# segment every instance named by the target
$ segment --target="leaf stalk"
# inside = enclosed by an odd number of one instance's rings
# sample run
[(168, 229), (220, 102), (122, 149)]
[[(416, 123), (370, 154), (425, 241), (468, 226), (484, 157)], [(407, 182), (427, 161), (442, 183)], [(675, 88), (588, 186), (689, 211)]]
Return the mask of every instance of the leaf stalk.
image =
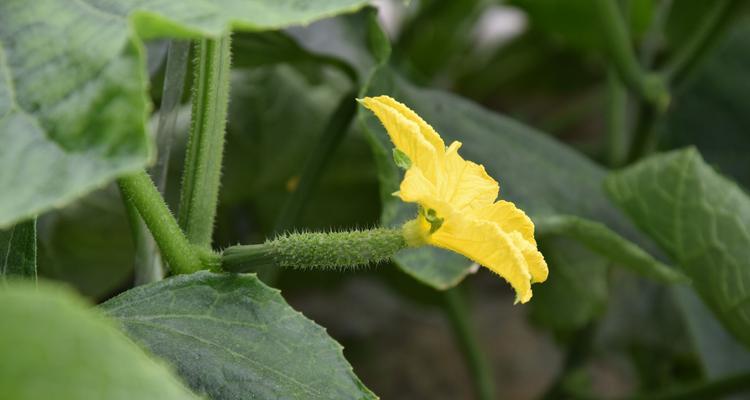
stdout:
[(192, 104), (192, 119), (184, 170), (178, 217), (179, 224), (185, 232), (189, 242), (208, 249), (211, 245), (221, 177), (221, 171), (229, 91), (231, 56), (230, 35), (227, 34), (218, 39), (201, 39), (196, 46), (196, 60)]

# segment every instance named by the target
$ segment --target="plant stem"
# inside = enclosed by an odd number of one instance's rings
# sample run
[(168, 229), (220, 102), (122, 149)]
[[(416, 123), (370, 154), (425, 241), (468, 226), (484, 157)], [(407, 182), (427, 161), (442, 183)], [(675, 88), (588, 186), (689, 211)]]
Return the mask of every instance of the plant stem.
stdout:
[(628, 98), (627, 92), (621, 82), (618, 78), (615, 70), (610, 67), (607, 77), (607, 113), (606, 117), (607, 127), (607, 157), (608, 163), (611, 168), (616, 168), (622, 166), (626, 160), (627, 144), (627, 120)]
[(660, 51), (664, 40), (664, 29), (670, 12), (672, 7), (673, 0), (660, 0), (654, 9), (652, 20), (646, 32), (641, 46), (640, 57), (641, 65), (645, 68), (651, 68), (658, 52)]
[(356, 92), (347, 92), (341, 99), (337, 107), (331, 116), (317, 142), (306, 161), (298, 185), (286, 202), (275, 224), (274, 233), (280, 233), (292, 228), (294, 223), (301, 215), (314, 189), (318, 183), (322, 174), (345, 135), (356, 111)]
[(709, 382), (697, 383), (680, 388), (652, 395), (641, 395), (632, 397), (631, 400), (689, 400), (718, 399), (733, 394), (745, 392), (750, 392), (750, 371), (744, 373), (728, 376)]
[(469, 309), (463, 294), (458, 287), (454, 287), (443, 292), (444, 307), (455, 337), (464, 356), (472, 378), (477, 398), (480, 400), (491, 400), (495, 398), (495, 387), (491, 368), (477, 341), (475, 332), (468, 317)]
[(638, 113), (638, 121), (636, 126), (630, 151), (628, 158), (629, 162), (634, 162), (652, 153), (657, 148), (658, 134), (658, 124), (661, 113), (646, 104), (642, 104), (639, 108)]
[[(178, 109), (183, 92), (187, 65), (187, 60), (190, 48), (190, 42), (173, 40), (169, 41), (161, 103), (156, 137), (157, 145), (157, 158), (156, 163), (151, 170), (151, 175), (159, 192), (164, 196), (171, 148), (175, 131), (175, 126)], [(135, 244), (134, 283), (138, 286), (163, 279), (164, 273), (161, 257), (153, 237), (131, 202), (126, 202), (126, 207), (133, 210), (128, 210), (131, 215), (131, 226), (133, 227)]]
[(709, 11), (703, 18), (700, 25), (673, 58), (665, 67), (664, 74), (673, 85), (677, 85), (684, 80), (685, 77), (712, 40), (723, 26), (722, 22), (726, 20), (735, 1), (731, 0), (713, 0), (712, 7)]
[(284, 234), (262, 244), (231, 246), (222, 253), (222, 269), (232, 272), (251, 272), (263, 267), (277, 267), (321, 269), (343, 269), (376, 264), (388, 260), (400, 250), (407, 246), (401, 229), (377, 228), (377, 229), (330, 232), (316, 232)]
[(621, 80), (634, 92), (642, 98), (659, 109), (667, 109), (670, 99), (666, 84), (660, 76), (645, 72), (639, 64), (630, 40), (626, 23), (615, 0), (595, 0), (595, 4), (600, 20), (600, 25), (606, 40), (607, 49), (612, 63), (616, 68)]
[(118, 184), (126, 200), (133, 204), (151, 232), (163, 255), (174, 272), (179, 274), (195, 272), (203, 268), (201, 259), (186, 238), (151, 179), (146, 172), (142, 171), (135, 174), (119, 178)]
[(231, 56), (230, 47), (230, 35), (228, 34), (218, 39), (202, 39), (196, 46), (196, 60), (192, 104), (192, 121), (184, 169), (178, 220), (190, 243), (210, 249), (220, 183), (229, 88)]

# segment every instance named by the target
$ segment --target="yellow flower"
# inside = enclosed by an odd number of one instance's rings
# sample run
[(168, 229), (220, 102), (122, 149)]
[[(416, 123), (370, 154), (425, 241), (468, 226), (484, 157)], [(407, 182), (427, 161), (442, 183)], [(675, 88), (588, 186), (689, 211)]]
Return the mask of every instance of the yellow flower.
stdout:
[(527, 215), (510, 202), (497, 199), (499, 192), (499, 184), (487, 174), (483, 166), (463, 159), (458, 153), (461, 143), (454, 140), (447, 148), (438, 133), (414, 112), (404, 105), (387, 96), (366, 97), (359, 101), (380, 119), (395, 146), (394, 156), (399, 163), (407, 169), (399, 191), (394, 194), (406, 202), (418, 203), (420, 211), (418, 217), (404, 225), (404, 234), (410, 247), (427, 244), (457, 252), (488, 268), (508, 281), (517, 293), (516, 302), (526, 303), (532, 297), (531, 284), (546, 281), (548, 268), (542, 255), (537, 249), (534, 237), (534, 225)]

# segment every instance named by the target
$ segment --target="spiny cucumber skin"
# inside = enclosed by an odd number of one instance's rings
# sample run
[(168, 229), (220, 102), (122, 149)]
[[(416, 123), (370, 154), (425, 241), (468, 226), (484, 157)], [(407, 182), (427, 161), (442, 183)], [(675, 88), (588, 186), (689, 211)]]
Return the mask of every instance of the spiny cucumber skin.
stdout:
[(266, 242), (277, 265), (284, 267), (301, 268), (338, 269), (376, 264), (387, 260), (400, 250), (406, 247), (406, 242), (400, 229), (390, 229), (380, 228), (371, 230), (322, 233), (294, 233), (281, 235), (274, 239)]

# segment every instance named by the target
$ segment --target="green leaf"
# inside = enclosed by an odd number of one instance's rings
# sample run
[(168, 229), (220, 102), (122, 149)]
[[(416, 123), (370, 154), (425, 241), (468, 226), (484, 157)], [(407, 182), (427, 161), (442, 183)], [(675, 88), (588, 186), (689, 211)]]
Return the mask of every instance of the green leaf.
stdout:
[(533, 299), (530, 303), (530, 316), (534, 322), (545, 328), (566, 336), (581, 328), (604, 312), (608, 297), (607, 277), (608, 273), (608, 262), (602, 257), (593, 254), (578, 243), (566, 238), (549, 238), (540, 242), (540, 248), (552, 272), (550, 278), (542, 285), (535, 285)]
[[(599, 221), (630, 240), (638, 236), (632, 227), (612, 205), (605, 196), (601, 187), (605, 174), (603, 169), (573, 150), (538, 132), (511, 119), (483, 109), (477, 105), (446, 92), (418, 88), (405, 81), (386, 68), (381, 68), (374, 75), (364, 95), (390, 95), (414, 110), (438, 131), (447, 143), (457, 140), (463, 143), (460, 153), (465, 158), (484, 165), (489, 174), (500, 181), (502, 198), (515, 202), (535, 220), (556, 215), (573, 215)], [(396, 226), (415, 216), (417, 207), (402, 202), (391, 194), (398, 190), (401, 179), (400, 172), (392, 157), (392, 144), (383, 127), (369, 111), (362, 110), (359, 117), (370, 136), (379, 172), (381, 198), (383, 203), (382, 222), (388, 226)], [(402, 251), (395, 258), (399, 266), (417, 279), (436, 288), (444, 289), (458, 283), (468, 273), (472, 262), (454, 253), (430, 247)]]
[(311, 3), (295, 1), (243, 1), (226, 0), (211, 2), (200, 0), (148, 2), (136, 1), (91, 0), (72, 2), (61, 0), (42, 0), (31, 3), (21, 0), (11, 0), (0, 3), (0, 144), (0, 170), (14, 172), (0, 175), (0, 188), (14, 188), (0, 197), (0, 228), (30, 216), (67, 203), (123, 174), (142, 168), (151, 157), (152, 147), (146, 133), (145, 122), (149, 106), (146, 96), (147, 78), (145, 72), (142, 40), (159, 37), (217, 37), (230, 27), (240, 30), (260, 31), (307, 23), (329, 16), (359, 9), (365, 0), (330, 0)]
[(98, 190), (83, 197), (67, 207), (47, 213), (38, 219), (38, 269), (40, 276), (68, 283), (84, 296), (94, 299), (105, 299), (131, 285), (133, 278), (133, 259), (134, 245), (119, 190), (114, 185), (102, 190)]
[(37, 251), (36, 238), (36, 219), (34, 219), (18, 224), (6, 230), (0, 230), (0, 279), (4, 279), (7, 276), (14, 276), (26, 277), (36, 280), (37, 274), (37, 268), (36, 255)]
[(538, 219), (536, 223), (536, 228), (541, 235), (556, 234), (574, 238), (591, 250), (607, 258), (611, 261), (636, 273), (654, 280), (666, 283), (686, 283), (690, 280), (681, 273), (657, 260), (634, 243), (627, 240), (610, 229), (604, 224), (573, 216), (560, 215)]
[(69, 290), (43, 283), (38, 286), (28, 283), (12, 282), (0, 289), (0, 320), (4, 322), (0, 335), (0, 384), (3, 398), (18, 400), (54, 399), (65, 400), (94, 399), (122, 400), (129, 399), (197, 399), (168, 369), (147, 355), (116, 328), (112, 322), (96, 310), (92, 310), (81, 298)]
[(750, 198), (737, 185), (718, 174), (704, 162), (696, 150), (689, 149), (668, 153), (650, 158), (613, 175), (607, 179), (607, 187), (612, 197), (631, 217), (641, 228), (659, 243), (693, 281), (694, 287), (708, 305), (729, 330), (746, 344), (750, 344), (750, 299), (747, 289), (750, 285), (750, 270), (747, 265), (750, 246)]
[(214, 399), (258, 398), (263, 399), (369, 399), (376, 398), (357, 378), (342, 354), (341, 347), (326, 334), (325, 330), (289, 307), (277, 291), (264, 285), (253, 275), (223, 275), (201, 272), (186, 276), (181, 276), (132, 289), (102, 305), (109, 314), (118, 319), (131, 337), (176, 366), (179, 373), (195, 390), (204, 391)]
[(684, 319), (695, 349), (700, 356), (707, 376), (711, 378), (718, 378), (750, 370), (750, 351), (725, 330), (713, 314), (691, 289), (687, 287), (673, 287), (673, 296), (682, 313)]
[[(746, 39), (750, 34), (750, 19), (745, 18), (743, 23), (738, 23), (718, 45), (718, 46), (707, 54), (705, 62), (699, 65), (692, 78), (675, 98), (674, 103), (667, 117), (663, 132), (665, 136), (663, 147), (672, 149), (692, 145), (696, 146), (708, 163), (716, 166), (721, 172), (735, 179), (746, 187), (750, 187), (750, 159), (747, 155), (747, 150), (750, 146), (750, 104), (747, 100), (747, 95), (750, 91), (750, 82), (746, 79), (750, 68), (750, 44)], [(711, 2), (675, 2), (693, 6), (711, 5)]]
[[(260, 233), (272, 234), (275, 221), (287, 199), (295, 189), (310, 151), (317, 143), (329, 117), (334, 111), (337, 102), (349, 88), (350, 83), (340, 76), (316, 84), (306, 81), (298, 70), (286, 65), (276, 65), (235, 74), (228, 126), (225, 165), (222, 180), (221, 200), (222, 206), (219, 215), (219, 235), (228, 235), (246, 228), (235, 228), (250, 214), (249, 224), (258, 224)], [(372, 225), (376, 222), (379, 210), (377, 182), (369, 148), (362, 134), (349, 130), (326, 170), (300, 218), (295, 222), (295, 228), (313, 230)], [(220, 238), (225, 244), (253, 241), (264, 241), (265, 236)], [(248, 113), (249, 109), (266, 110), (261, 113)], [(284, 140), (279, 140), (279, 132), (284, 132)], [(222, 220), (222, 213), (232, 217)], [(222, 233), (225, 223), (228, 231)], [(344, 88), (340, 88), (341, 81), (345, 82)]]

